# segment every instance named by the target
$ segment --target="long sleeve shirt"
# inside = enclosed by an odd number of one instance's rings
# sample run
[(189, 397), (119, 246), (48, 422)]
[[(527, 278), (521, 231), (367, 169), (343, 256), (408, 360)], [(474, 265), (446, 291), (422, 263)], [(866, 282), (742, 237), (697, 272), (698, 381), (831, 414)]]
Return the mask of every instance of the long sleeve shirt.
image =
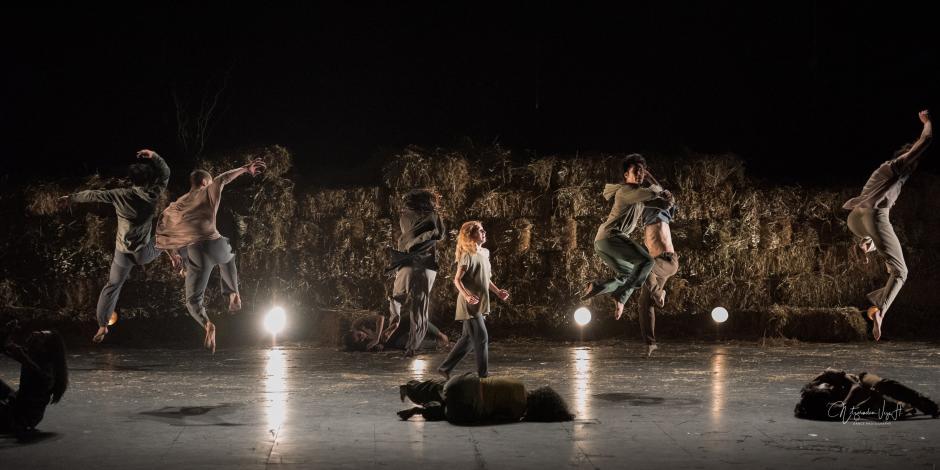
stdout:
[(634, 184), (606, 184), (602, 195), (607, 200), (615, 200), (607, 220), (599, 227), (594, 241), (606, 239), (618, 232), (629, 235), (636, 227), (643, 210), (643, 203), (659, 196), (663, 191), (659, 185), (653, 185), (647, 188)]
[(178, 249), (200, 241), (222, 238), (216, 227), (217, 212), (220, 204), (222, 190), (225, 185), (247, 171), (243, 168), (237, 168), (223, 173), (215, 177), (211, 183), (205, 187), (194, 189), (182, 196), (172, 203), (163, 211), (156, 233), (156, 247), (162, 249)]
[(96, 202), (113, 204), (118, 220), (116, 239), (116, 250), (126, 253), (135, 253), (150, 243), (153, 223), (156, 213), (156, 206), (161, 193), (166, 189), (170, 175), (170, 169), (163, 159), (158, 155), (154, 154), (150, 162), (157, 171), (157, 176), (153, 184), (145, 187), (137, 186), (107, 190), (91, 190), (81, 191), (70, 195), (70, 200), (81, 203)]
[(932, 125), (928, 122), (919, 138), (908, 152), (901, 156), (885, 162), (876, 169), (869, 178), (861, 191), (860, 195), (847, 201), (842, 207), (847, 210), (852, 210), (856, 208), (863, 208), (890, 209), (895, 203), (900, 194), (902, 187), (916, 167), (920, 156), (932, 140)]
[(433, 211), (416, 211), (408, 209), (403, 209), (400, 218), (401, 235), (398, 240), (398, 250), (390, 250), (390, 264), (386, 271), (391, 272), (403, 266), (409, 266), (434, 270), (438, 269), (434, 249), (436, 242), (442, 239), (446, 233), (446, 229), (438, 214)]

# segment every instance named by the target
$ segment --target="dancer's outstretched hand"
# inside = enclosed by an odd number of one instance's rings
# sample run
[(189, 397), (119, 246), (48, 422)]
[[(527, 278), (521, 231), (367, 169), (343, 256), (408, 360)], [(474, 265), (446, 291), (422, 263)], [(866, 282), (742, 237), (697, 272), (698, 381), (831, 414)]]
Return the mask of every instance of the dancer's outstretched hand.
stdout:
[(925, 124), (930, 121), (929, 110), (923, 110), (918, 113), (918, 116), (921, 122)]
[(136, 155), (138, 158), (151, 159), (152, 159), (155, 154), (157, 154), (153, 151), (148, 149), (143, 149), (139, 151), (138, 151)]
[(510, 295), (508, 291), (504, 289), (500, 289), (497, 291), (497, 295), (500, 300), (505, 301), (508, 299)]
[(475, 305), (479, 303), (480, 301), (479, 297), (469, 293), (463, 294), (465, 299), (469, 305)]
[(245, 165), (246, 170), (253, 176), (258, 176), (256, 175), (266, 169), (266, 163), (260, 158), (256, 158), (249, 163)]

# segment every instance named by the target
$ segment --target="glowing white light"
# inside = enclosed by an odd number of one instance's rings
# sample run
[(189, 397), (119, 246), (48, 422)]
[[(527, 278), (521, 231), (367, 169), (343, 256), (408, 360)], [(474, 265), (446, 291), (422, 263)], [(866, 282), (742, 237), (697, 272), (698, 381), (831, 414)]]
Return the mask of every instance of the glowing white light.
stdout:
[(583, 326), (587, 324), (591, 321), (592, 317), (591, 312), (585, 307), (580, 307), (575, 311), (574, 315), (575, 321), (579, 326)]
[(728, 319), (729, 315), (728, 311), (723, 307), (717, 307), (712, 310), (711, 315), (714, 321), (718, 323), (723, 323)]
[(286, 325), (286, 313), (284, 309), (280, 307), (273, 307), (267, 314), (264, 319), (264, 326), (268, 332), (274, 335), (280, 334), (284, 329)]

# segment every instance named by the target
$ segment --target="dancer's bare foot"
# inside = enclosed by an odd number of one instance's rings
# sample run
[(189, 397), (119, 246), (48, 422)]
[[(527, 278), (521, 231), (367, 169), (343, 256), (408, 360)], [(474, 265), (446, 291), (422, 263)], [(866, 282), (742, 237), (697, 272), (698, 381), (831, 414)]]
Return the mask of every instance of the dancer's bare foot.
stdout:
[(881, 329), (884, 317), (884, 314), (879, 310), (874, 317), (874, 323), (872, 331), (875, 341), (879, 341), (882, 333)]
[(654, 351), (656, 351), (658, 348), (659, 347), (655, 344), (651, 344), (647, 346), (647, 357), (651, 357)]
[(214, 354), (216, 350), (216, 329), (215, 325), (211, 322), (207, 322), (206, 327), (206, 334), (204, 344), (204, 348), (212, 350), (210, 351)]
[(877, 313), (879, 313), (880, 309), (876, 306), (872, 306), (867, 309), (867, 316), (870, 321), (875, 321), (875, 317)]
[(118, 322), (119, 317), (117, 312), (115, 311), (114, 311), (110, 314), (108, 322), (108, 326), (112, 326)]
[(446, 335), (442, 333), (440, 337), (437, 340), (437, 347), (440, 349), (445, 349), (449, 344), (449, 339)]
[(657, 302), (658, 307), (663, 308), (665, 305), (665, 300), (666, 294), (665, 290), (662, 290), (656, 299), (656, 304)]
[(238, 311), (242, 308), (242, 304), (240, 296), (238, 293), (231, 293), (230, 296), (229, 312), (234, 312)]
[(619, 302), (620, 301), (615, 301), (616, 305), (615, 314), (615, 320), (619, 320), (623, 314), (624, 304)]
[(101, 326), (96, 333), (93, 338), (93, 343), (101, 343), (107, 334), (108, 330), (107, 326)]

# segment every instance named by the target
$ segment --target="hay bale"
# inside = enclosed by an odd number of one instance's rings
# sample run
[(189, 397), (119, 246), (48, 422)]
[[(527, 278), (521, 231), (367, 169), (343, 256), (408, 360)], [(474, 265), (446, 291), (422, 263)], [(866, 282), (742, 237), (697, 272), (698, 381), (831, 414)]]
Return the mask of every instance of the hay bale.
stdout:
[(27, 186), (24, 190), (28, 213), (43, 216), (55, 214), (59, 211), (57, 202), (59, 198), (68, 194), (58, 183), (43, 183), (41, 184)]
[(377, 187), (364, 187), (360, 188), (326, 189), (317, 189), (305, 195), (300, 203), (298, 217), (317, 221), (328, 218), (333, 218), (348, 214), (354, 214), (363, 218), (377, 218), (386, 213), (386, 206), (381, 189)]
[(763, 319), (765, 337), (782, 337), (807, 341), (829, 341), (844, 342), (865, 340), (867, 336), (867, 326), (859, 309), (848, 307), (828, 308), (794, 307), (774, 305), (769, 308)]
[(523, 218), (518, 218), (513, 221), (514, 237), (511, 249), (514, 254), (522, 254), (528, 252), (531, 246), (532, 230), (533, 224), (529, 219)]
[(425, 188), (439, 191), (442, 196), (442, 205), (450, 214), (457, 213), (456, 208), (462, 207), (467, 195), (468, 187), (482, 176), (476, 168), (473, 175), (468, 160), (460, 154), (440, 150), (430, 151), (414, 146), (409, 146), (401, 153), (392, 157), (391, 161), (384, 166), (382, 171), (384, 185), (394, 193), (403, 194), (412, 189)]

